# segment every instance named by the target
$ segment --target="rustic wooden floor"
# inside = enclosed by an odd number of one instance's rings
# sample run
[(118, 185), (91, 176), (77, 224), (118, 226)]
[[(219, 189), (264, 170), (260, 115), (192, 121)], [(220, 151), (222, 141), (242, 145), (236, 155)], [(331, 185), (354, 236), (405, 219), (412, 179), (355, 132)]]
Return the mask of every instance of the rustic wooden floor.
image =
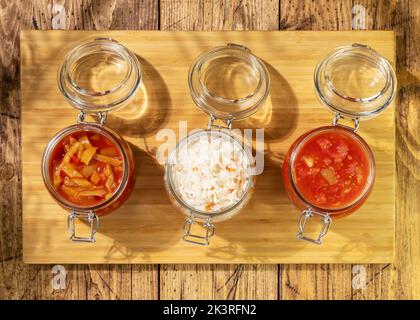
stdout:
[[(20, 1), (0, 0), (0, 245), (1, 249), (0, 282), (0, 299), (252, 299), (420, 299), (420, 114), (420, 1), (394, 1), (356, 0), (334, 1), (291, 0), (287, 1), (229, 0), (191, 0), (187, 1), (167, 0), (130, 0)], [(394, 265), (366, 265), (366, 289), (352, 289), (353, 265), (67, 265), (66, 290), (52, 290), (52, 265), (24, 265), (22, 261), (20, 145), (19, 31), (29, 29), (50, 29), (61, 27), (68, 29), (100, 30), (115, 29), (189, 30), (350, 30), (363, 25), (360, 17), (365, 17), (365, 28), (376, 30), (395, 30), (397, 37), (397, 68), (399, 87), (396, 117), (397, 129), (397, 182), (396, 255)], [(65, 15), (60, 19), (61, 8), (65, 8)]]

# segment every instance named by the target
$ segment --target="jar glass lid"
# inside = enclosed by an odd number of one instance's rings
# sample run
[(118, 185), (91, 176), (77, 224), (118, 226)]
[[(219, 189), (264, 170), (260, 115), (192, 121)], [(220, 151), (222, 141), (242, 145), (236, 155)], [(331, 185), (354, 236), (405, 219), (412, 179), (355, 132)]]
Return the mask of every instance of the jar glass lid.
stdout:
[(63, 63), (60, 67), (58, 73), (58, 85), (61, 92), (71, 105), (80, 110), (87, 112), (93, 112), (108, 111), (120, 107), (133, 96), (139, 87), (141, 79), (141, 71), (139, 62), (136, 56), (126, 48), (115, 40), (106, 38), (98, 38), (94, 40), (82, 43), (69, 52), (65, 57)]
[(333, 111), (346, 116), (364, 119), (372, 117), (380, 113), (388, 107), (395, 96), (396, 90), (396, 78), (394, 70), (388, 61), (372, 48), (359, 44), (352, 44), (354, 45), (339, 47), (321, 61), (317, 66), (314, 73), (314, 81), (317, 94), (323, 104), (330, 108)]
[(263, 104), (269, 93), (270, 83), (269, 74), (263, 62), (257, 57), (247, 48), (241, 45), (233, 44), (228, 44), (227, 46), (217, 47), (200, 55), (194, 62), (189, 72), (189, 80), (190, 92), (193, 100), (197, 106), (207, 113), (217, 118), (228, 120), (241, 119), (251, 115), (257, 111)]

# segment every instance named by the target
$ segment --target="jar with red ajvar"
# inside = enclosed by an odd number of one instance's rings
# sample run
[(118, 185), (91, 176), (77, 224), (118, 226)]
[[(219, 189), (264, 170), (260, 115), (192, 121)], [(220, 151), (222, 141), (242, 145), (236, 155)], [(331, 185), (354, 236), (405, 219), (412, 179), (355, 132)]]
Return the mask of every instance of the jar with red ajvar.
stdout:
[[(345, 217), (358, 209), (367, 199), (372, 189), (375, 178), (375, 160), (371, 149), (362, 137), (356, 133), (362, 120), (367, 120), (381, 113), (389, 106), (395, 95), (396, 89), (396, 78), (392, 67), (388, 61), (372, 48), (359, 44), (338, 48), (319, 63), (315, 69), (314, 78), (316, 92), (321, 102), (335, 113), (332, 125), (314, 129), (297, 138), (286, 154), (282, 169), (285, 188), (290, 199), (302, 212), (299, 222), (298, 238), (317, 244), (321, 244), (331, 225), (333, 219)], [(318, 238), (307, 237), (304, 232), (308, 219), (316, 216), (320, 218), (322, 225)], [(353, 126), (342, 124), (343, 119), (352, 120)]]

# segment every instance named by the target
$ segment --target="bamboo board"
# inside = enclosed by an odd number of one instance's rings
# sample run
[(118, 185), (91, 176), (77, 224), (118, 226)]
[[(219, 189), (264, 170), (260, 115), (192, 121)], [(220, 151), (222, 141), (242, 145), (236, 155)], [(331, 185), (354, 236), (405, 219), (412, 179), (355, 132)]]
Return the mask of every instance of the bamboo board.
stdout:
[[(298, 212), (289, 201), (282, 186), (280, 172), (282, 157), (296, 137), (310, 129), (330, 123), (333, 116), (318, 102), (313, 89), (312, 76), (315, 64), (335, 47), (356, 42), (370, 45), (395, 64), (395, 37), (393, 32), (383, 31), (316, 32), (176, 32), (120, 31), (92, 32), (86, 31), (22, 31), (21, 36), (22, 137), (23, 193), (23, 253), (25, 263), (385, 263), (393, 261), (394, 251), (395, 187), (395, 130), (393, 105), (378, 117), (362, 124), (359, 132), (371, 146), (376, 159), (377, 177), (373, 191), (365, 205), (354, 214), (344, 219), (335, 220), (322, 246), (318, 246), (296, 239)], [(163, 166), (155, 157), (157, 148), (163, 143), (156, 140), (156, 133), (165, 128), (173, 129), (178, 136), (179, 121), (187, 121), (188, 130), (205, 127), (209, 118), (193, 104), (189, 94), (187, 75), (191, 63), (201, 52), (229, 42), (240, 43), (248, 47), (267, 64), (271, 79), (271, 93), (266, 105), (250, 118), (234, 123), (237, 128), (265, 128), (265, 165), (263, 174), (257, 177), (256, 189), (250, 202), (244, 210), (233, 219), (216, 225), (216, 232), (209, 247), (194, 246), (181, 240), (184, 217), (170, 203), (163, 186)], [(56, 83), (57, 69), (67, 51), (79, 41), (96, 37), (112, 37), (139, 55), (143, 70), (143, 83), (135, 102), (135, 113), (108, 116), (107, 125), (122, 134), (131, 144), (136, 158), (137, 180), (135, 190), (125, 205), (111, 215), (101, 218), (96, 244), (71, 243), (68, 239), (66, 212), (57, 205), (44, 188), (40, 171), (40, 161), (44, 147), (54, 134), (62, 128), (75, 123), (77, 111), (69, 106), (59, 92)], [(85, 233), (88, 227), (78, 224), (78, 232)]]

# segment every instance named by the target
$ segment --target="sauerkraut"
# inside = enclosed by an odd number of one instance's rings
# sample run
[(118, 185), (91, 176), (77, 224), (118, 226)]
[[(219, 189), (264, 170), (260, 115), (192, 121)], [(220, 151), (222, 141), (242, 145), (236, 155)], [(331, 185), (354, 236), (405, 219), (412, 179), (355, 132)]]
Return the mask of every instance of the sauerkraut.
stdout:
[(246, 191), (250, 172), (250, 163), (249, 158), (239, 142), (225, 134), (205, 132), (204, 134), (190, 136), (187, 143), (181, 144), (172, 160), (172, 176), (173, 184), (178, 195), (187, 205), (197, 210), (212, 213), (231, 207), (240, 201)]

